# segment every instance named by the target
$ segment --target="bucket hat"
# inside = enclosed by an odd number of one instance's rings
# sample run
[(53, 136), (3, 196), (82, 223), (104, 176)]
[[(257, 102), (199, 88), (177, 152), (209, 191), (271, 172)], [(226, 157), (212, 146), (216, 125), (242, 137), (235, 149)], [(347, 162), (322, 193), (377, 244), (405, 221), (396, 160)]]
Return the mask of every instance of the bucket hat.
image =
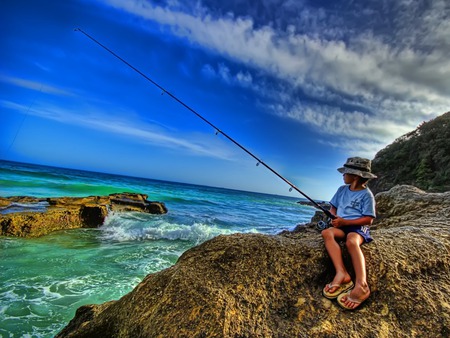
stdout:
[(351, 157), (346, 160), (348, 161), (342, 167), (337, 169), (340, 173), (345, 174), (345, 173), (350, 174), (356, 175), (365, 178), (377, 178), (377, 176), (371, 173), (371, 160), (359, 157)]

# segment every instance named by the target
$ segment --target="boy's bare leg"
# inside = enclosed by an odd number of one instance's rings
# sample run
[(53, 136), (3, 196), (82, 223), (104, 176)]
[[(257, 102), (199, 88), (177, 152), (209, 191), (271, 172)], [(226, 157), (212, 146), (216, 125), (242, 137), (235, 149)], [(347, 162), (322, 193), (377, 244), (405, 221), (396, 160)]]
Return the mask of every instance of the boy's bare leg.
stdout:
[[(334, 266), (336, 272), (335, 276), (333, 280), (330, 284), (335, 285), (339, 285), (345, 283), (351, 282), (351, 277), (348, 273), (345, 267), (342, 256), (342, 251), (340, 245), (338, 244), (338, 240), (342, 240), (345, 238), (345, 234), (342, 230), (335, 228), (329, 228), (322, 231), (322, 236), (324, 239), (325, 246)], [(330, 292), (334, 292), (339, 286), (331, 287), (331, 289), (328, 285), (325, 287), (325, 291)]]
[(357, 303), (350, 301), (345, 295), (342, 299), (342, 303), (351, 308), (356, 308), (361, 302), (368, 298), (370, 294), (370, 290), (367, 281), (366, 271), (365, 258), (360, 246), (365, 240), (359, 234), (355, 233), (349, 233), (347, 236), (346, 246), (351, 257), (356, 276), (355, 285), (354, 289), (349, 294), (350, 299), (357, 300)]

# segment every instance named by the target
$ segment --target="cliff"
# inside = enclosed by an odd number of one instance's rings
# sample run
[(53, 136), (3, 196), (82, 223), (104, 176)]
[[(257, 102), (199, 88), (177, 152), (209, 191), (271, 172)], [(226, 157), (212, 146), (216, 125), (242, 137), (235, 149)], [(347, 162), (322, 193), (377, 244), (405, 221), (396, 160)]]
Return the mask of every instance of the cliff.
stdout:
[[(371, 297), (354, 313), (342, 309), (334, 302), (321, 296), (322, 287), (333, 278), (334, 272), (324, 247), (320, 234), (313, 223), (297, 227), (296, 231), (273, 236), (254, 234), (239, 234), (217, 237), (185, 252), (174, 266), (148, 276), (131, 292), (120, 299), (97, 305), (87, 305), (79, 308), (73, 319), (56, 337), (312, 337), (448, 337), (450, 333), (450, 222), (450, 193), (427, 193), (410, 186), (397, 186), (387, 192), (379, 193), (376, 197), (380, 217), (374, 225), (372, 233), (375, 241), (362, 247), (367, 261), (368, 281), (372, 291)], [(350, 266), (349, 256), (345, 253), (345, 262)]]
[(162, 214), (167, 213), (167, 209), (163, 203), (148, 201), (148, 196), (144, 194), (123, 193), (105, 196), (73, 197), (49, 198), (36, 198), (23, 196), (13, 197), (0, 197), (0, 235), (5, 236), (28, 237), (38, 237), (49, 233), (53, 231), (78, 228), (94, 228), (102, 225), (109, 211), (114, 211), (125, 212), (130, 211), (151, 213), (154, 214)]
[(372, 162), (372, 170), (378, 177), (378, 179), (369, 181), (369, 187), (375, 194), (379, 192), (388, 190), (397, 185), (412, 185), (429, 192), (442, 192), (450, 190), (450, 111), (444, 114), (422, 124), (414, 130), (400, 137), (391, 144), (377, 153)]

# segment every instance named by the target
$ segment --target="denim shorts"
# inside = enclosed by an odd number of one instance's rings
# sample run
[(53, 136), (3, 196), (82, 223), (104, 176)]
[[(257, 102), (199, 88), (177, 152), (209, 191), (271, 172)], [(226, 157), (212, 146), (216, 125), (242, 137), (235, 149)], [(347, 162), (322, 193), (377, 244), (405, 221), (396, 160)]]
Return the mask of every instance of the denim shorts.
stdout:
[(369, 227), (369, 226), (364, 225), (366, 226), (345, 226), (338, 228), (341, 229), (346, 235), (351, 232), (355, 232), (362, 236), (364, 240), (365, 243), (369, 243), (369, 242), (373, 241), (373, 239), (370, 234)]

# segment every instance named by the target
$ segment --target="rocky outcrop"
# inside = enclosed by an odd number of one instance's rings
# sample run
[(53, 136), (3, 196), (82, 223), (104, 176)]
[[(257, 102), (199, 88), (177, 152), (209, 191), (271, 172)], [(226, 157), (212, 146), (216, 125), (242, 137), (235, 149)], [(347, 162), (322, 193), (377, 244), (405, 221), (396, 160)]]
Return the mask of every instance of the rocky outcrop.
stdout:
[(162, 214), (167, 213), (167, 209), (163, 203), (148, 201), (148, 196), (144, 194), (123, 193), (119, 194), (112, 194), (108, 196), (71, 197), (51, 198), (36, 198), (24, 196), (0, 198), (0, 236), (35, 237), (41, 236), (57, 230), (80, 228), (94, 228), (102, 225), (109, 212), (126, 212), (130, 211), (151, 213), (154, 214)]
[[(334, 272), (320, 236), (313, 223), (298, 227), (296, 231), (274, 236), (255, 234), (239, 234), (217, 237), (185, 252), (174, 266), (148, 276), (131, 292), (118, 300), (98, 305), (87, 305), (79, 308), (73, 320), (56, 337), (304, 337), (448, 337), (450, 333), (450, 225), (448, 219), (450, 215), (450, 193), (429, 194), (412, 187), (400, 186), (376, 196), (380, 218), (374, 226), (373, 235), (375, 241), (362, 247), (367, 261), (368, 280), (372, 291), (371, 297), (355, 312), (344, 311), (336, 303), (321, 296), (322, 287), (333, 278)], [(350, 260), (344, 249), (344, 260), (350, 268)]]

